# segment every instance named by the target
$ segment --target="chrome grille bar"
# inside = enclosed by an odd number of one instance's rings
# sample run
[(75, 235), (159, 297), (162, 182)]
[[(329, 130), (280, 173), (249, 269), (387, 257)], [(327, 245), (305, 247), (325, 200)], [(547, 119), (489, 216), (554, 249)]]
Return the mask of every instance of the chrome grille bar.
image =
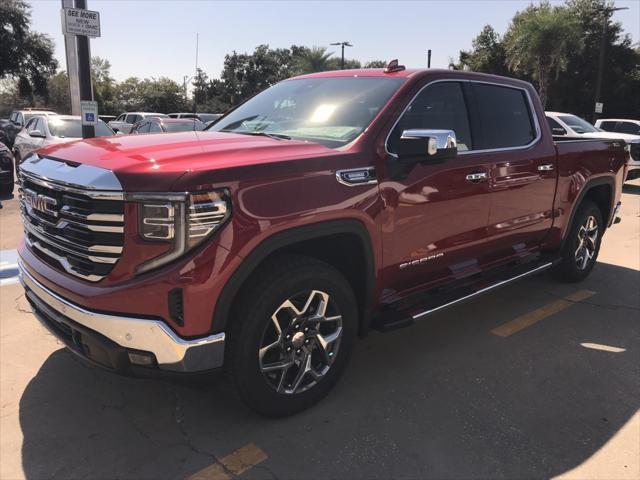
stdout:
[(29, 157), (21, 164), (19, 172), (21, 211), (27, 246), (44, 261), (70, 274), (92, 282), (100, 281), (109, 273), (122, 254), (124, 242), (124, 195), (117, 179), (111, 171), (83, 164), (75, 166), (63, 161), (34, 155)]

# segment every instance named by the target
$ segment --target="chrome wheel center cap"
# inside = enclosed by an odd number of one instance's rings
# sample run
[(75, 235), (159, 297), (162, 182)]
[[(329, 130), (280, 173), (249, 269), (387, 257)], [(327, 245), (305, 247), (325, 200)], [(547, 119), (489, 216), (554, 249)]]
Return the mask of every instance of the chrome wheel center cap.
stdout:
[(292, 338), (292, 344), (295, 348), (299, 348), (303, 345), (305, 337), (304, 333), (302, 332), (296, 332)]

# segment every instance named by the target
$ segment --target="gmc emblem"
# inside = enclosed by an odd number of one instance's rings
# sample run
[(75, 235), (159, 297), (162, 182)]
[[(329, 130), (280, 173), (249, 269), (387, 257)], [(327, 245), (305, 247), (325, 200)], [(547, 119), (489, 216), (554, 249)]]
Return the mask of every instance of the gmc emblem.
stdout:
[(29, 205), (33, 209), (41, 212), (47, 214), (57, 217), (58, 213), (55, 209), (51, 208), (57, 205), (56, 199), (52, 198), (29, 189), (24, 189), (24, 195), (25, 203)]

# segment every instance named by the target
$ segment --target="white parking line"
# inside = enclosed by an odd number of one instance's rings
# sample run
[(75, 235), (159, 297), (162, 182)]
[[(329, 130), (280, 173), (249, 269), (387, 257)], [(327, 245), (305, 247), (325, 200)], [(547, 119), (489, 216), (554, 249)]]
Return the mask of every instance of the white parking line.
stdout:
[(15, 250), (4, 250), (0, 251), (0, 286), (4, 286), (19, 283), (18, 276), (19, 271), (17, 262), (18, 258), (17, 251)]

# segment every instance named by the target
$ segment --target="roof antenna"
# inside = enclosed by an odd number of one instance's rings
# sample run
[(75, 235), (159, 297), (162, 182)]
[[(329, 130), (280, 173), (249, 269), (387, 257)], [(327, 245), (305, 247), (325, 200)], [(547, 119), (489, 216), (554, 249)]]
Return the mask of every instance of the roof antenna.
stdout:
[(392, 73), (405, 70), (406, 67), (403, 65), (399, 65), (398, 60), (399, 59), (392, 59), (387, 65), (384, 70), (384, 73)]

